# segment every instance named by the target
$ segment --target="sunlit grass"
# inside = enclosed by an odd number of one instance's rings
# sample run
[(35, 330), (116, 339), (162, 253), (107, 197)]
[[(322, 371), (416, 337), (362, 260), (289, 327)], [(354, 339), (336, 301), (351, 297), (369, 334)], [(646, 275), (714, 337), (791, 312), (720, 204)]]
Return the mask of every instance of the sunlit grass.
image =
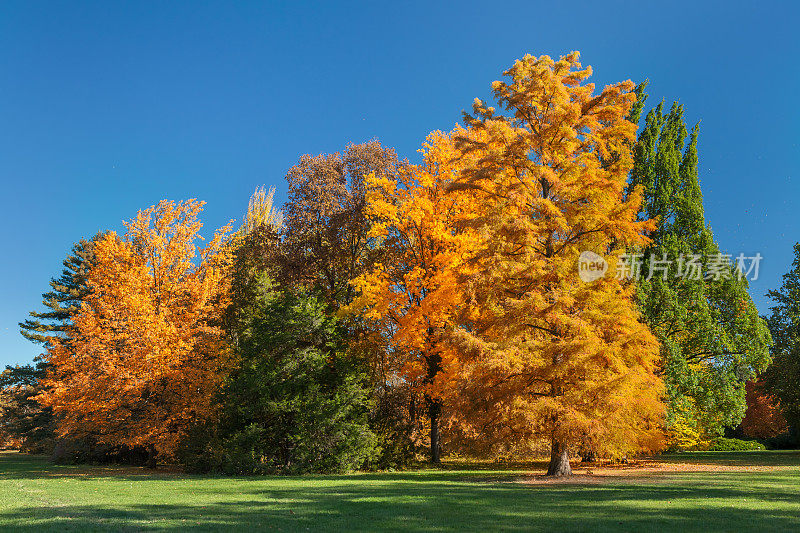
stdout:
[[(574, 484), (527, 483), (532, 471), (517, 465), (504, 469), (462, 466), (442, 470), (424, 469), (408, 472), (278, 478), (231, 478), (154, 473), (136, 468), (55, 466), (40, 458), (10, 453), (0, 454), (0, 530), (23, 531), (183, 529), (189, 527), (218, 531), (271, 529), (287, 531), (326, 530), (353, 531), (396, 530), (443, 531), (447, 530), (634, 531), (800, 531), (800, 452), (709, 453), (665, 456), (664, 462), (733, 465), (733, 471), (634, 473)], [(739, 471), (761, 465), (771, 468)]]

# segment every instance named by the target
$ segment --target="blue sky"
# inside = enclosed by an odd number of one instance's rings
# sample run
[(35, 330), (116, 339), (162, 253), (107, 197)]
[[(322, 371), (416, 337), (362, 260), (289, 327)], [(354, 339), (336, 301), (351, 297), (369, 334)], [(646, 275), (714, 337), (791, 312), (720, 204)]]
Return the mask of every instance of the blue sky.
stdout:
[(39, 350), (19, 336), (17, 324), (34, 308), (73, 242), (103, 229), (120, 229), (122, 221), (159, 200), (196, 197), (209, 202), (203, 217), (208, 231), (243, 213), (249, 194), (260, 184), (277, 187), (279, 200), (285, 199), (284, 173), (304, 153), (330, 152), (376, 137), (413, 161), (428, 131), (451, 128), (476, 96), (487, 98), (489, 84), (524, 53), (557, 55), (580, 49), (584, 63), (594, 66), (596, 84), (650, 78), (650, 102), (680, 100), (690, 123), (701, 120), (700, 163), (707, 218), (722, 248), (734, 254), (759, 252), (765, 257), (752, 293), (762, 313), (769, 311), (765, 291), (776, 286), (791, 262), (791, 247), (800, 237), (800, 121), (797, 23), (800, 11), (795, 3), (684, 2), (569, 2), (525, 2), (392, 3), (144, 2), (0, 2), (0, 250), (0, 365), (28, 362)]

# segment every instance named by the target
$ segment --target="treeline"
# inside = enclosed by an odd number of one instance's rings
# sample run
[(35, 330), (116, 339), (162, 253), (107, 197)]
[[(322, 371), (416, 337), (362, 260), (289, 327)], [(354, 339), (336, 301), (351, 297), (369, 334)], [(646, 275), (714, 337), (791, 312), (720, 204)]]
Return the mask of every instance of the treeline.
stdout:
[[(45, 309), (21, 324), (23, 334), (46, 349), (36, 366), (9, 368), (2, 376), (0, 431), (30, 451), (51, 451), (62, 460), (180, 461), (191, 470), (236, 473), (342, 472), (359, 468), (403, 467), (424, 452), (436, 463), (443, 452), (503, 456), (550, 449), (550, 475), (569, 474), (569, 456), (620, 457), (672, 447), (702, 448), (739, 425), (746, 412), (746, 385), (768, 368), (772, 336), (748, 295), (747, 280), (728, 258), (698, 277), (685, 277), (681, 261), (665, 263), (658, 275), (620, 276), (631, 254), (651, 265), (653, 259), (696, 257), (704, 264), (722, 256), (704, 219), (697, 169), (698, 128), (686, 128), (681, 105), (657, 106), (644, 116), (646, 86), (623, 82), (596, 93), (575, 52), (558, 60), (525, 56), (492, 85), (496, 108), (477, 99), (462, 128), (430, 134), (422, 147), (422, 163), (411, 164), (377, 141), (347, 146), (341, 153), (304, 157), (287, 173), (288, 201), (277, 209), (271, 191), (257, 190), (240, 225), (228, 224), (200, 247), (202, 201), (163, 202), (139, 213), (120, 235), (109, 231), (75, 244), (44, 300)], [(779, 301), (771, 319), (776, 363), (751, 392), (770, 414), (771, 434), (798, 424), (798, 262), (780, 290), (771, 295)], [(588, 251), (603, 260), (607, 274), (589, 282), (579, 276), (579, 257)]]

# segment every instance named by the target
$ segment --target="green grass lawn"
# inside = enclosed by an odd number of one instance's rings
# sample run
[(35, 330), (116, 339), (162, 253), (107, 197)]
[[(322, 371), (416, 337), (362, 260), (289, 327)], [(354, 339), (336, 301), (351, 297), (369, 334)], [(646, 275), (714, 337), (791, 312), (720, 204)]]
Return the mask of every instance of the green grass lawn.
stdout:
[[(196, 528), (204, 530), (354, 531), (395, 530), (443, 531), (447, 530), (604, 531), (800, 531), (800, 452), (691, 453), (663, 457), (664, 471), (638, 471), (629, 469), (611, 476), (581, 476), (572, 483), (549, 483), (530, 476), (541, 471), (542, 465), (501, 469), (497, 467), (470, 468), (453, 465), (441, 470), (281, 478), (231, 478), (154, 473), (134, 468), (111, 467), (52, 466), (43, 458), (0, 452), (0, 531), (128, 530), (133, 531)], [(731, 464), (731, 470), (693, 471), (718, 467)], [(670, 470), (677, 464), (683, 471)]]

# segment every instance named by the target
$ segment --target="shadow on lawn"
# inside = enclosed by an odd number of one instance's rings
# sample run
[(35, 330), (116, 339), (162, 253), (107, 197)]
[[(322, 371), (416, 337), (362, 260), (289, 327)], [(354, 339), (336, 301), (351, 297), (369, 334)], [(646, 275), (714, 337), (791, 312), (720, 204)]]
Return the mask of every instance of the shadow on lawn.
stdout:
[[(676, 486), (532, 487), (516, 484), (496, 485), (415, 483), (406, 481), (398, 484), (352, 485), (338, 484), (324, 488), (310, 487), (241, 492), (239, 501), (220, 501), (206, 505), (171, 505), (147, 504), (123, 505), (113, 508), (98, 506), (32, 507), (1, 514), (0, 520), (20, 525), (10, 527), (11, 531), (126, 529), (138, 530), (199, 528), (206, 530), (335, 530), (364, 531), (387, 529), (416, 531), (465, 529), (472, 530), (619, 531), (673, 531), (798, 530), (800, 521), (794, 510), (720, 506), (719, 501), (739, 502), (753, 495), (731, 488)], [(795, 503), (798, 494), (778, 491), (770, 498)], [(707, 499), (710, 503), (697, 502), (698, 498)]]
[[(23, 479), (65, 477), (111, 477), (134, 480), (146, 478), (203, 477), (183, 474), (176, 468), (162, 468), (154, 470), (143, 467), (116, 465), (55, 465), (45, 456), (21, 454), (17, 452), (3, 451), (0, 455), (0, 479)], [(512, 481), (518, 478), (543, 474), (547, 469), (547, 461), (532, 461), (528, 462), (446, 462), (436, 468), (424, 463), (406, 472), (350, 474), (342, 478), (351, 480), (368, 479), (377, 481), (395, 479), (400, 475), (408, 475), (417, 480), (422, 476), (430, 480)], [(800, 450), (783, 451), (717, 452), (688, 452), (662, 455), (652, 458), (660, 463), (684, 463), (696, 465), (729, 465), (735, 467), (760, 466), (800, 466)], [(642, 464), (635, 460), (629, 465), (615, 465), (573, 462), (573, 468), (617, 468), (621, 471), (629, 470), (634, 471)], [(332, 476), (306, 476), (306, 479), (325, 478), (331, 480)], [(259, 479), (246, 477), (243, 479)]]
[[(225, 531), (271, 530), (330, 530), (369, 531), (383, 529), (417, 531), (441, 530), (610, 531), (673, 531), (800, 530), (797, 472), (675, 474), (671, 479), (640, 483), (622, 479), (602, 485), (558, 485), (513, 483), (533, 465), (504, 465), (514, 470), (499, 471), (503, 465), (487, 465), (483, 469), (470, 464), (450, 469), (429, 469), (410, 472), (276, 478), (216, 478), (208, 476), (179, 476), (180, 485), (154, 492), (148, 503), (61, 504), (28, 506), (0, 513), (4, 531), (37, 532), (52, 530), (180, 530), (188, 528)], [(108, 477), (110, 481), (142, 481), (163, 479), (174, 475), (119, 467), (54, 466), (43, 458), (0, 455), (0, 479), (44, 479), (56, 477)], [(726, 454), (725, 462), (733, 464), (799, 464), (800, 452), (762, 456), (750, 454)], [(721, 455), (686, 454), (670, 457), (677, 462), (705, 461), (719, 463)]]
[(122, 465), (86, 465), (54, 464), (48, 457), (39, 455), (30, 455), (12, 451), (2, 451), (0, 455), (0, 479), (28, 479), (73, 477), (77, 478), (96, 477), (113, 477), (121, 479), (164, 478), (169, 478), (182, 475), (174, 469), (168, 469), (154, 470), (141, 467)]

